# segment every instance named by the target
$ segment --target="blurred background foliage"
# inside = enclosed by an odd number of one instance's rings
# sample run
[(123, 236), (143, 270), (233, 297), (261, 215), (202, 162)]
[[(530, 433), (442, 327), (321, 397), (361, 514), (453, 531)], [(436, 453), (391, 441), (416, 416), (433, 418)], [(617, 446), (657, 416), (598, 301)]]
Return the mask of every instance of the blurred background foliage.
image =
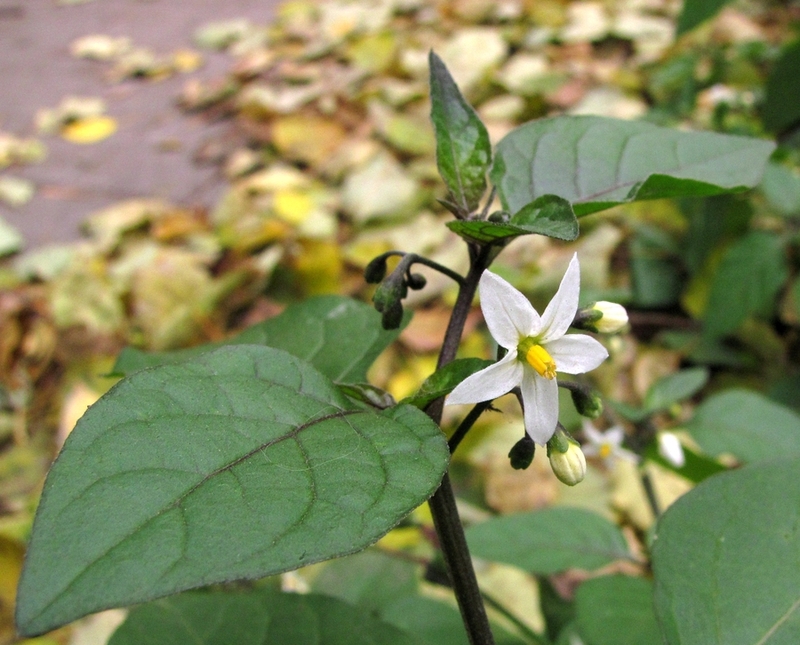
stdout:
[[(691, 200), (639, 202), (581, 219), (580, 240), (569, 245), (534, 236), (517, 238), (492, 267), (524, 291), (538, 308), (549, 301), (573, 252), (580, 253), (584, 301), (615, 300), (629, 307), (629, 331), (606, 341), (612, 357), (591, 379), (609, 401), (601, 426), (624, 425), (631, 443), (648, 457), (646, 470), (661, 508), (716, 471), (773, 456), (800, 453), (800, 284), (798, 254), (800, 226), (800, 3), (788, 1), (558, 0), (374, 0), (363, 2), (293, 0), (282, 4), (272, 25), (258, 25), (242, 20), (206, 25), (195, 34), (197, 51), (174, 60), (195, 64), (204, 49), (226, 50), (231, 60), (228, 73), (211, 82), (188, 81), (178, 99), (185, 111), (231, 124), (227, 136), (210, 141), (197, 155), (217, 162), (228, 191), (208, 212), (143, 196), (88, 215), (81, 242), (23, 252), (19, 234), (0, 224), (0, 478), (0, 642), (11, 642), (14, 588), (44, 473), (78, 416), (115, 382), (107, 374), (123, 346), (162, 351), (217, 340), (280, 312), (289, 303), (315, 294), (336, 293), (371, 298), (361, 273), (371, 257), (391, 249), (422, 253), (459, 271), (468, 265), (463, 243), (443, 225), (451, 217), (435, 201), (446, 196), (436, 171), (427, 84), (427, 51), (436, 50), (485, 122), (494, 142), (519, 123), (554, 114), (596, 114), (777, 140), (780, 144), (758, 188), (747, 193)], [(557, 484), (542, 454), (526, 472), (509, 469), (507, 452), (523, 432), (515, 402), (503, 399), (466, 439), (452, 467), (467, 522), (550, 506), (585, 508), (620, 527), (608, 537), (623, 558), (547, 570), (529, 563), (486, 564), (479, 572), (485, 592), (500, 609), (494, 616), (513, 632), (542, 631), (564, 643), (576, 629), (593, 644), (592, 612), (580, 613), (602, 594), (580, 582), (598, 565), (623, 573), (644, 572), (653, 513), (634, 465), (623, 460), (592, 460), (586, 480), (573, 490)], [(371, 608), (399, 627), (427, 611), (415, 605), (420, 583), (429, 597), (447, 596), (441, 588), (420, 579), (423, 568), (436, 580), (431, 522), (424, 507), (366, 554), (284, 577), (283, 587), (313, 588)], [(412, 394), (432, 371), (456, 291), (442, 275), (427, 273), (428, 287), (409, 296), (416, 315), (396, 343), (373, 367), (370, 380), (400, 398)], [(116, 79), (132, 76), (148, 82), (172, 71), (161, 62), (145, 59), (101, 34), (89, 34), (72, 55), (97, 57)], [(0, 200), (25, 200), (26, 186), (13, 179), (13, 168), (46, 156), (45, 141), (0, 133)], [(50, 115), (49, 129), (64, 136), (110, 136), (108, 123), (93, 112)], [(488, 358), (494, 353), (476, 307), (460, 355)], [(680, 469), (658, 455), (655, 438), (664, 429), (679, 434), (687, 461)], [(427, 623), (429, 643), (463, 643), (451, 613)], [(35, 642), (89, 642), (108, 627), (95, 620)], [(567, 396), (562, 398), (562, 422), (580, 436), (580, 420)], [(445, 430), (459, 420), (449, 407)]]

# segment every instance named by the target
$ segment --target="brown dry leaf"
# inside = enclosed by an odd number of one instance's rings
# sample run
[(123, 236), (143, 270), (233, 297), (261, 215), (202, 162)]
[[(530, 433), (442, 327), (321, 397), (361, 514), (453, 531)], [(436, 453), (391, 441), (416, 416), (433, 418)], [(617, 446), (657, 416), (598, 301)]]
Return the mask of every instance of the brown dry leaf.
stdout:
[[(451, 309), (437, 305), (430, 308), (416, 310), (410, 324), (401, 332), (400, 341), (414, 353), (425, 353), (437, 351), (440, 349), (444, 334), (449, 321)], [(476, 308), (468, 316), (464, 330), (464, 336), (471, 334), (482, 319), (480, 312)]]
[(140, 263), (139, 268), (133, 272), (131, 287), (131, 307), (134, 323), (143, 334), (143, 342), (149, 348), (155, 350), (171, 349), (194, 339), (212, 310), (219, 295), (219, 285), (211, 277), (202, 259), (193, 253), (173, 248), (160, 248), (147, 253), (148, 261)]
[(645, 347), (641, 346), (631, 371), (633, 388), (637, 396), (642, 399), (649, 388), (658, 380), (676, 371), (680, 364), (681, 356), (679, 352), (653, 347)]
[(308, 164), (314, 167), (320, 166), (330, 158), (347, 137), (347, 131), (338, 121), (320, 116), (296, 114), (277, 117), (272, 125), (272, 139), (275, 146), (286, 158)]

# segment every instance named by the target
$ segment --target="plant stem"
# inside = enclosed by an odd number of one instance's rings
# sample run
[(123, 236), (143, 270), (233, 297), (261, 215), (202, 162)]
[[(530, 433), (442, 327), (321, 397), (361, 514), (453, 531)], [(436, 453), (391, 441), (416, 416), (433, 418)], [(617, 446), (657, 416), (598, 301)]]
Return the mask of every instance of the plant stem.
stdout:
[[(446, 473), (439, 488), (429, 501), (431, 511), (440, 546), (467, 633), (471, 645), (495, 645), (473, 567), (448, 473)], [(444, 338), (437, 367), (441, 368), (455, 358), (463, 330), (481, 275), (490, 261), (490, 246), (481, 249), (471, 248), (471, 269), (459, 287), (459, 293)], [(441, 421), (444, 401), (443, 396), (430, 404), (426, 410), (430, 418), (438, 425)]]
[(473, 408), (463, 420), (451, 437), (448, 442), (451, 454), (452, 454), (480, 416), (485, 411), (491, 407), (491, 401), (486, 401), (476, 404)]

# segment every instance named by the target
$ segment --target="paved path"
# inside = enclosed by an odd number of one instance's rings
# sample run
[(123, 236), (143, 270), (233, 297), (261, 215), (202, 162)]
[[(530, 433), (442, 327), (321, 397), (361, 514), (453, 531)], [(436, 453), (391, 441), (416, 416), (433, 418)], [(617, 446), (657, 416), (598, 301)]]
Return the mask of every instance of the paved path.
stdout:
[(99, 0), (77, 5), (60, 5), (54, 0), (0, 0), (0, 128), (19, 136), (35, 134), (33, 119), (37, 108), (56, 107), (65, 95), (101, 96), (108, 102), (108, 114), (119, 121), (119, 131), (108, 139), (92, 145), (78, 145), (53, 137), (45, 137), (50, 156), (41, 164), (4, 171), (36, 182), (37, 196), (24, 207), (13, 209), (0, 205), (0, 215), (21, 230), (29, 247), (76, 239), (80, 221), (93, 210), (128, 197), (161, 196), (183, 204), (210, 205), (222, 189), (215, 167), (197, 165), (191, 160), (198, 147), (226, 126), (208, 124), (202, 118), (183, 115), (173, 103), (184, 82), (192, 76), (211, 77), (222, 74), (231, 60), (222, 54), (205, 54), (206, 66), (194, 74), (180, 74), (163, 81), (128, 81), (113, 85), (105, 77), (109, 64), (73, 58), (68, 51), (72, 40), (93, 33), (130, 37), (135, 45), (144, 45), (163, 55), (190, 44), (193, 32), (207, 22), (246, 16), (258, 25), (270, 20), (280, 0)]

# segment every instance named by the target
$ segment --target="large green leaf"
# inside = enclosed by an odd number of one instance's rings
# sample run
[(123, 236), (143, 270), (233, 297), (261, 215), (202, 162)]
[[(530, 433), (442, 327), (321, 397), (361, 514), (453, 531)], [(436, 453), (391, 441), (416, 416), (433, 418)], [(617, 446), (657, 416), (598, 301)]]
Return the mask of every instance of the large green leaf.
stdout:
[(800, 415), (756, 392), (742, 389), (733, 389), (708, 397), (697, 409), (695, 415), (686, 426), (702, 449), (713, 456), (729, 452), (742, 461), (753, 461), (772, 458), (777, 455), (800, 455)]
[(767, 317), (774, 311), (776, 296), (788, 278), (788, 269), (784, 249), (785, 244), (780, 235), (765, 231), (752, 231), (740, 239), (726, 251), (714, 277), (705, 314), (704, 331), (710, 337), (720, 336), (735, 331), (749, 315), (759, 314)]
[[(371, 615), (416, 636), (427, 645), (468, 645), (468, 638), (457, 607), (418, 594), (418, 582), (422, 575), (422, 566), (405, 559), (391, 556), (376, 549), (372, 549), (327, 563), (322, 571), (312, 582), (312, 589), (348, 602), (366, 611)], [(493, 624), (492, 629), (497, 645), (520, 645), (521, 640)]]
[(499, 142), (490, 174), (507, 211), (516, 212), (543, 195), (556, 195), (569, 201), (579, 217), (625, 202), (666, 197), (701, 196), (743, 190), (758, 184), (768, 158), (775, 147), (770, 141), (706, 132), (685, 132), (641, 122), (626, 121), (594, 116), (564, 116), (530, 122), (512, 131)]
[(780, 132), (800, 122), (800, 102), (796, 99), (800, 94), (800, 39), (787, 47), (776, 63), (766, 83), (765, 91), (766, 93), (763, 110), (763, 119), (765, 127), (771, 131)]
[(539, 234), (567, 241), (576, 240), (579, 230), (577, 218), (569, 202), (553, 195), (545, 195), (524, 206), (505, 222), (497, 222), (490, 220), (459, 220), (448, 222), (446, 226), (469, 241), (487, 244), (496, 243), (504, 243), (520, 235)]
[(678, 18), (677, 35), (680, 35), (692, 29), (708, 19), (712, 17), (720, 11), (722, 7), (732, 1), (730, 0), (684, 0), (683, 8)]
[(308, 361), (329, 378), (337, 382), (357, 383), (366, 381), (366, 372), (377, 356), (395, 339), (410, 320), (410, 316), (405, 317), (400, 329), (387, 331), (381, 328), (381, 315), (367, 304), (343, 296), (329, 295), (312, 298), (289, 307), (279, 315), (249, 328), (232, 338), (222, 342), (177, 351), (148, 353), (131, 348), (124, 349), (113, 368), (115, 374), (126, 375), (146, 367), (178, 363), (221, 346), (236, 344), (264, 345), (279, 348)]
[(576, 609), (576, 621), (579, 632), (585, 645), (656, 645), (661, 642), (660, 633), (653, 606), (653, 584), (649, 580), (621, 575), (610, 575), (588, 580), (581, 584), (576, 593), (575, 601)]
[(315, 594), (289, 594), (268, 590), (246, 592), (189, 592), (134, 608), (109, 641), (109, 645), (418, 645), (418, 639), (374, 617), (367, 612), (337, 599)]
[(491, 162), (491, 146), (487, 130), (475, 111), (462, 96), (455, 82), (441, 59), (431, 51), (429, 56), (431, 101), (432, 105), (431, 117), (436, 135), (436, 159), (440, 174), (450, 192), (451, 197), (462, 212), (469, 213), (477, 208), (486, 190), (486, 174)]
[(448, 464), (449, 452), (443, 435), (425, 414), (408, 405), (377, 412), (353, 408), (332, 382), (308, 364), (278, 349), (244, 345), (222, 348), (187, 362), (139, 371), (116, 386), (82, 417), (50, 471), (38, 510), (19, 592), (17, 619), (21, 633), (37, 634), (98, 609), (140, 602), (185, 589), (233, 579), (260, 577), (356, 551), (378, 539), (435, 490)]
[(713, 642), (731, 645), (793, 645), (800, 642), (800, 576), (798, 572), (798, 554), (800, 550), (800, 458), (794, 457), (755, 464), (710, 478), (680, 499), (665, 512), (658, 524), (652, 551), (655, 579), (655, 609), (668, 645), (706, 645)]
[(494, 518), (471, 527), (467, 531), (467, 538), (471, 551), (475, 556), (495, 561), (504, 562), (533, 573), (548, 574), (574, 568), (593, 570), (619, 559), (631, 557), (626, 541), (617, 526), (600, 516), (584, 509), (558, 507), (534, 512), (517, 514)]

